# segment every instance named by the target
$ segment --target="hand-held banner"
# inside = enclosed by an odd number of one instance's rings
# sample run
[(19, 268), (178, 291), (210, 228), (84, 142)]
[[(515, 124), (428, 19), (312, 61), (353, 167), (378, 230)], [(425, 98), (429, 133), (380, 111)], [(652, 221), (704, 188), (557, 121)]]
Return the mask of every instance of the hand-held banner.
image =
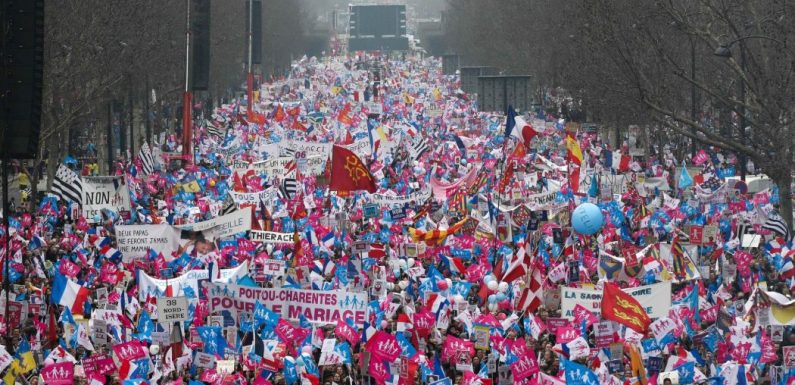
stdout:
[(221, 238), (251, 230), (251, 207), (245, 207), (229, 214), (214, 218), (210, 220), (196, 223), (177, 226), (180, 230), (198, 232), (202, 232), (206, 239), (214, 239)]
[(294, 233), (282, 233), (267, 231), (260, 231), (252, 230), (249, 234), (249, 239), (253, 242), (257, 242), (279, 244), (294, 244)]
[(367, 293), (361, 293), (330, 291), (302, 290), (280, 288), (276, 289), (249, 287), (215, 282), (209, 284), (208, 292), (210, 311), (231, 310), (238, 312), (253, 312), (257, 301), (261, 303), (284, 318), (291, 320), (299, 320), (302, 315), (312, 323), (325, 324), (335, 324), (339, 321), (351, 318), (358, 327), (362, 327), (367, 315)]
[(115, 226), (115, 232), (117, 239), (117, 248), (122, 254), (124, 262), (128, 262), (133, 259), (146, 256), (148, 251), (151, 249), (158, 253), (162, 253), (167, 262), (172, 260), (172, 253), (179, 248), (179, 231), (167, 224), (157, 224), (155, 225), (119, 225)]
[[(666, 316), (671, 306), (671, 282), (662, 282), (657, 284), (636, 287), (623, 290), (638, 301), (642, 307), (652, 319)], [(574, 307), (579, 304), (598, 316), (601, 314), (601, 310), (602, 292), (597, 290), (570, 288), (568, 287), (561, 287), (561, 303), (562, 317), (566, 318), (570, 320), (574, 319)]]

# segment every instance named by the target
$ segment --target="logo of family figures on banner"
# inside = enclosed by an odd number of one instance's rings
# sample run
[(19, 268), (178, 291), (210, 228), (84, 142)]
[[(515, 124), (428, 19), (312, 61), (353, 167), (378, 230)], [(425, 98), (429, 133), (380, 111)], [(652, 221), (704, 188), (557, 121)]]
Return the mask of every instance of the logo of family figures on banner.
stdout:
[(303, 290), (280, 288), (258, 288), (220, 283), (208, 283), (208, 293), (211, 312), (226, 310), (240, 312), (253, 312), (257, 301), (288, 320), (299, 320), (301, 315), (313, 323), (328, 324), (343, 321), (350, 318), (361, 328), (367, 316), (367, 303), (368, 297), (366, 293), (337, 292), (329, 291)]

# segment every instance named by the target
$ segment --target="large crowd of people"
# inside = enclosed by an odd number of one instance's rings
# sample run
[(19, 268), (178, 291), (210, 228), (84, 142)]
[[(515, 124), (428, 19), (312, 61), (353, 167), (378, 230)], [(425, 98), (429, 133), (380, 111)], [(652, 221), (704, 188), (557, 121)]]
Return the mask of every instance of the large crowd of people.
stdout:
[(734, 157), (707, 146), (690, 159), (677, 159), (669, 149), (657, 147), (652, 155), (636, 156), (632, 140), (615, 149), (596, 132), (545, 111), (479, 112), (477, 98), (461, 91), (459, 77), (443, 75), (439, 59), (362, 54), (296, 60), (288, 76), (263, 84), (252, 99), (232, 100), (194, 123), (192, 156), (182, 159), (182, 137), (166, 133), (150, 139), (132, 160), (118, 163), (109, 177), (61, 164), (49, 192), (28, 211), (13, 209), (3, 235), (5, 295), (1, 328), (0, 373), (7, 384), (242, 385), (322, 385), (695, 384), (794, 384), (795, 380), (795, 304), (789, 300), (795, 276), (791, 230), (778, 211), (783, 198), (774, 185), (760, 190), (734, 179)]

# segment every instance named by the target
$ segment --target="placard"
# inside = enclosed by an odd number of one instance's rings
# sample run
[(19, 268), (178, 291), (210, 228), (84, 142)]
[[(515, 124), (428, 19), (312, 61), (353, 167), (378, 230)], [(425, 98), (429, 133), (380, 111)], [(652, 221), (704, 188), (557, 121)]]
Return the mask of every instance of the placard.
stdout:
[(216, 371), (217, 373), (226, 374), (231, 374), (234, 372), (235, 366), (235, 360), (217, 360), (216, 363)]
[(211, 312), (224, 310), (253, 312), (255, 304), (258, 301), (286, 319), (299, 320), (302, 315), (312, 323), (326, 324), (352, 318), (358, 327), (362, 327), (366, 319), (368, 298), (367, 293), (340, 292), (336, 291), (302, 290), (283, 288), (259, 288), (214, 282), (208, 284), (209, 308)]
[(101, 210), (106, 209), (119, 214), (125, 213), (129, 214), (131, 205), (129, 192), (123, 176), (104, 176), (102, 177), (82, 177), (82, 192), (81, 196), (82, 200), (82, 215), (90, 223), (96, 223), (95, 219), (103, 220)]
[(379, 206), (376, 204), (365, 204), (363, 207), (363, 215), (365, 219), (375, 218), (378, 217), (379, 210)]
[(206, 368), (213, 368), (216, 362), (215, 355), (196, 351), (194, 359), (194, 363), (197, 367)]
[(259, 231), (253, 230), (249, 232), (249, 240), (253, 242), (267, 243), (274, 244), (295, 244), (294, 233), (283, 233), (267, 231)]
[(128, 262), (137, 258), (146, 257), (150, 249), (158, 254), (162, 254), (167, 260), (170, 260), (173, 252), (179, 248), (179, 238), (180, 232), (175, 228), (168, 224), (155, 224), (151, 225), (115, 225), (115, 232), (118, 251), (122, 253), (123, 261)]
[(594, 324), (594, 329), (596, 340), (597, 347), (602, 348), (606, 348), (610, 346), (610, 344), (614, 342), (614, 336), (613, 325), (611, 321), (601, 321)]
[(488, 326), (478, 325), (474, 327), (475, 335), (475, 349), (484, 350), (489, 350), (490, 334), (490, 330)]
[[(658, 318), (666, 316), (671, 306), (671, 282), (661, 282), (656, 284), (624, 289), (622, 290), (635, 298), (649, 315), (650, 318)], [(562, 317), (572, 320), (574, 318), (573, 311), (574, 307), (579, 304), (598, 316), (601, 314), (601, 306), (602, 292), (597, 290), (581, 289), (566, 287), (562, 287), (562, 303), (561, 307), (562, 311)]]
[(795, 346), (786, 346), (782, 348), (783, 358), (782, 360), (784, 364), (784, 366), (791, 367), (789, 368), (795, 367)]
[(774, 342), (783, 342), (784, 326), (782, 325), (772, 325), (770, 326), (771, 330), (770, 332), (771, 334), (771, 341)]
[(281, 277), (285, 275), (286, 269), (286, 262), (282, 260), (270, 259), (265, 259), (262, 264), (262, 271), (265, 276), (276, 277)]
[(167, 324), (175, 322), (183, 322), (187, 320), (189, 316), (188, 311), (188, 302), (187, 297), (158, 297), (157, 299), (158, 319), (160, 323)]

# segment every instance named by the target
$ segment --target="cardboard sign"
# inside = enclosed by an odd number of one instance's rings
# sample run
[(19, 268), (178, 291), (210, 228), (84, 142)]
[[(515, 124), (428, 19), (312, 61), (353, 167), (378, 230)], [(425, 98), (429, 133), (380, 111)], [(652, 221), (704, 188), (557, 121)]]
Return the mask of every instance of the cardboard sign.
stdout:
[(216, 370), (218, 373), (225, 374), (231, 374), (234, 372), (235, 366), (235, 361), (233, 360), (220, 360), (216, 361)]
[(182, 322), (188, 320), (188, 302), (187, 297), (167, 297), (165, 298), (157, 298), (158, 318), (159, 322), (166, 324), (169, 324), (175, 322)]
[(249, 237), (252, 242), (268, 243), (273, 244), (295, 244), (294, 233), (282, 233), (267, 231), (259, 231), (251, 230), (249, 233)]
[(489, 350), (489, 344), (490, 338), (489, 327), (480, 325), (474, 327), (475, 335), (475, 348), (481, 350)]
[(703, 235), (704, 230), (703, 226), (702, 226), (693, 225), (689, 227), (689, 235), (690, 243), (699, 245), (703, 243)]
[(378, 217), (379, 210), (379, 206), (376, 204), (367, 204), (363, 206), (363, 214), (365, 219), (368, 219)]
[(197, 352), (194, 358), (194, 362), (197, 367), (208, 368), (213, 368), (216, 362), (216, 359), (214, 355), (202, 352)]
[(613, 325), (611, 321), (602, 321), (594, 324), (594, 330), (596, 338), (596, 343), (599, 348), (606, 348), (610, 346), (610, 344), (614, 342), (614, 336)]
[(783, 342), (784, 325), (771, 325), (771, 341), (774, 342)]
[(785, 346), (787, 347), (783, 347), (783, 360), (784, 366), (791, 367), (795, 367), (795, 346)]

